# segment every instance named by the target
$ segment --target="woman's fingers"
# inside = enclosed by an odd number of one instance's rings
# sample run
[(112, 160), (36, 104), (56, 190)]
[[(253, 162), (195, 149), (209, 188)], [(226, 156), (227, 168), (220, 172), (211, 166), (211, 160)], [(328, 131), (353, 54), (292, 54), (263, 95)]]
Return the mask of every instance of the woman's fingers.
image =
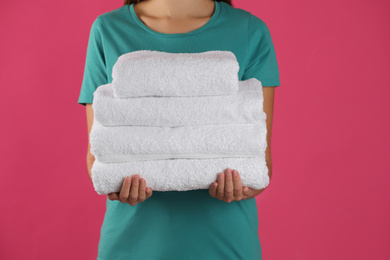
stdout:
[(146, 188), (146, 198), (147, 198), (151, 197), (152, 193), (153, 193), (151, 188)]
[(146, 180), (143, 178), (142, 177), (139, 181), (139, 189), (138, 198), (138, 202), (143, 202), (146, 198)]
[(130, 193), (128, 199), (128, 203), (133, 206), (137, 204), (138, 199), (139, 187), (139, 182), (140, 176), (137, 174), (136, 173), (133, 177), (131, 185)]
[(220, 172), (217, 176), (217, 181), (212, 183), (209, 188), (209, 193), (211, 196), (229, 203), (232, 201), (237, 201), (241, 200), (246, 197), (243, 193), (243, 188), (240, 176), (237, 170), (233, 169), (227, 168), (224, 172)]
[(224, 195), (224, 201), (229, 203), (234, 200), (233, 192), (234, 190), (233, 182), (232, 177), (232, 173), (230, 168), (226, 168), (228, 169), (225, 169), (225, 174)]
[(107, 195), (108, 199), (112, 201), (120, 199), (119, 198), (119, 193), (115, 192), (111, 193), (110, 193)]
[(209, 189), (209, 193), (212, 197), (216, 197), (217, 188), (218, 184), (217, 182), (213, 182), (210, 186)]
[(224, 196), (224, 187), (225, 177), (223, 172), (222, 172), (218, 174), (218, 185), (216, 193), (216, 197), (221, 200), (223, 200)]
[(126, 203), (128, 199), (132, 180), (131, 181), (131, 176), (127, 176), (124, 180), (122, 184), (122, 187), (119, 196), (119, 201), (123, 203)]
[(144, 178), (140, 178), (140, 174), (136, 174), (132, 176), (127, 176), (123, 181), (120, 193), (111, 193), (107, 195), (110, 200), (118, 200), (123, 203), (127, 203), (133, 206), (141, 202), (152, 196), (152, 189), (146, 187), (146, 181)]
[(236, 200), (241, 200), (243, 196), (242, 189), (242, 184), (240, 176), (237, 170), (233, 170), (232, 174), (233, 178), (234, 194), (235, 201)]

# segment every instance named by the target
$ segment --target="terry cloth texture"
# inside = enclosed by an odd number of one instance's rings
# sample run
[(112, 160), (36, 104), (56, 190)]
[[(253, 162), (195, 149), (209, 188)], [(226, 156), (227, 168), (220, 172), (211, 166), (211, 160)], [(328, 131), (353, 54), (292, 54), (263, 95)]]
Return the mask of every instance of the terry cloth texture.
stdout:
[(265, 124), (239, 124), (217, 125), (186, 126), (174, 127), (119, 126), (115, 127), (104, 126), (94, 121), (90, 135), (91, 152), (99, 162), (121, 162), (143, 160), (182, 158), (209, 158), (232, 157), (248, 157), (263, 156), (267, 145), (266, 140), (267, 130)]
[(140, 50), (121, 55), (113, 66), (112, 73), (113, 95), (117, 98), (122, 98), (148, 96), (195, 96), (224, 95), (233, 94), (238, 91), (238, 76), (239, 64), (234, 54), (230, 51), (214, 50), (216, 51), (207, 51), (200, 53), (172, 53), (159, 51), (145, 50)]
[(228, 168), (236, 169), (240, 174), (243, 186), (248, 186), (257, 189), (265, 188), (269, 183), (268, 169), (264, 160), (258, 157), (252, 158), (229, 158), (207, 159), (186, 159), (156, 160), (127, 162), (121, 163), (102, 163), (95, 160), (92, 170), (95, 173), (92, 175), (94, 187), (97, 193), (102, 195), (120, 191), (124, 177), (138, 174), (147, 180), (148, 187), (155, 191), (184, 191), (200, 189), (208, 189), (211, 183), (215, 181), (218, 173), (223, 171)]
[(259, 108), (263, 106), (263, 100), (262, 85), (260, 81), (255, 78), (239, 81), (239, 90), (235, 95), (191, 97), (179, 97), (175, 98), (165, 97), (152, 97), (136, 98), (116, 99), (113, 95), (113, 90), (112, 83), (104, 84), (98, 87), (94, 93), (94, 100), (92, 104), (95, 120), (105, 126), (133, 125), (142, 126), (179, 126), (198, 125), (221, 124), (246, 124), (263, 122), (266, 118), (266, 114)]

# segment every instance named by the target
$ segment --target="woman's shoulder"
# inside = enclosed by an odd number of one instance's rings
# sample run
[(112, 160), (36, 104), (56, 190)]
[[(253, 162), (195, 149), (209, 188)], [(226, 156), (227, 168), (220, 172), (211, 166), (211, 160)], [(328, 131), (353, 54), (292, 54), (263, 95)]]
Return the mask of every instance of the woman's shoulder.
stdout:
[(263, 19), (262, 19), (256, 15), (251, 12), (241, 8), (234, 7), (224, 2), (220, 2), (221, 6), (221, 10), (222, 12), (229, 20), (234, 21), (245, 21), (250, 31), (253, 30), (262, 30), (267, 29), (267, 26)]
[(114, 22), (120, 20), (126, 19), (128, 17), (129, 13), (129, 5), (124, 5), (120, 7), (100, 14), (99, 14), (96, 19), (100, 20), (101, 23), (105, 23)]

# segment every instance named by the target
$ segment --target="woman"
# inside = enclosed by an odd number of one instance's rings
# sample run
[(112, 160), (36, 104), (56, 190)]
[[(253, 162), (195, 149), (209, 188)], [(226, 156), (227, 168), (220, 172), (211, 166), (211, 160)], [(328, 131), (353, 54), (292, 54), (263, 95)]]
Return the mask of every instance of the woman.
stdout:
[[(124, 180), (121, 191), (107, 195), (106, 211), (101, 230), (97, 260), (142, 259), (150, 260), (157, 259), (181, 260), (192, 259), (214, 260), (219, 259), (261, 259), (261, 249), (258, 233), (258, 217), (255, 196), (264, 190), (255, 190), (242, 186), (238, 172), (234, 169), (225, 169), (208, 189), (199, 190), (158, 192), (150, 189), (144, 179), (139, 179), (139, 174)], [(94, 92), (98, 86), (111, 82), (112, 66), (121, 54), (143, 49), (154, 50), (176, 53), (183, 52), (202, 52), (210, 50), (230, 50), (235, 54), (240, 65), (239, 79), (244, 80), (254, 77), (262, 81), (264, 97), (264, 110), (267, 115), (268, 144), (266, 155), (270, 178), (272, 172), (270, 147), (274, 92), (274, 88), (280, 85), (278, 67), (270, 33), (267, 26), (261, 19), (242, 9), (234, 8), (229, 1), (197, 0), (146, 0), (144, 1), (126, 1), (122, 7), (99, 15), (92, 24), (89, 39), (82, 85), (78, 103), (86, 106), (88, 127), (90, 133), (93, 120), (93, 112), (91, 106)], [(88, 174), (95, 159), (90, 153), (90, 144), (87, 155)]]

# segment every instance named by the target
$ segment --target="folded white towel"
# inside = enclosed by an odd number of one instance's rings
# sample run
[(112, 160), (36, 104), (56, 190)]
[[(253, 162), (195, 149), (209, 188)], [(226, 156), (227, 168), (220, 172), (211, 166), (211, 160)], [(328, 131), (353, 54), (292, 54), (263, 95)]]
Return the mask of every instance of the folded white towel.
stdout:
[(94, 121), (90, 134), (91, 153), (101, 162), (124, 162), (140, 160), (146, 160), (174, 158), (209, 158), (232, 157), (250, 157), (263, 155), (267, 145), (266, 137), (267, 129), (265, 124), (237, 124), (215, 125), (193, 126), (171, 127), (118, 126), (108, 127)]
[(96, 160), (93, 164), (91, 171), (93, 184), (95, 189), (98, 194), (103, 195), (113, 192), (119, 192), (125, 176), (132, 176), (137, 173), (146, 180), (147, 187), (151, 188), (155, 191), (167, 191), (174, 190), (181, 191), (201, 189), (208, 189), (211, 184), (217, 180), (218, 173), (222, 172), (227, 168), (235, 169), (239, 172), (242, 184), (251, 188), (258, 189), (265, 188), (269, 183), (268, 169), (264, 157), (256, 158), (230, 158), (208, 159), (174, 159), (162, 160), (140, 161), (120, 163), (103, 163)]
[(234, 53), (230, 51), (215, 50), (197, 53), (172, 53), (159, 51), (145, 50), (139, 50), (123, 54), (119, 57), (113, 66), (112, 73), (113, 95), (117, 98), (123, 98), (147, 96), (193, 96), (224, 95), (235, 94), (238, 90), (238, 78), (239, 64)]
[(242, 81), (239, 81), (239, 90), (235, 95), (212, 96), (184, 97), (150, 97), (118, 99), (113, 96), (113, 87), (111, 83), (105, 84), (98, 87), (94, 93), (94, 99), (92, 105), (94, 112), (94, 120), (98, 121), (102, 124), (108, 126), (130, 125), (147, 126), (183, 126), (196, 125), (219, 124), (228, 124), (233, 123), (238, 124), (261, 123), (265, 124), (266, 116), (263, 110), (263, 94), (261, 82), (257, 78), (253, 78)]

